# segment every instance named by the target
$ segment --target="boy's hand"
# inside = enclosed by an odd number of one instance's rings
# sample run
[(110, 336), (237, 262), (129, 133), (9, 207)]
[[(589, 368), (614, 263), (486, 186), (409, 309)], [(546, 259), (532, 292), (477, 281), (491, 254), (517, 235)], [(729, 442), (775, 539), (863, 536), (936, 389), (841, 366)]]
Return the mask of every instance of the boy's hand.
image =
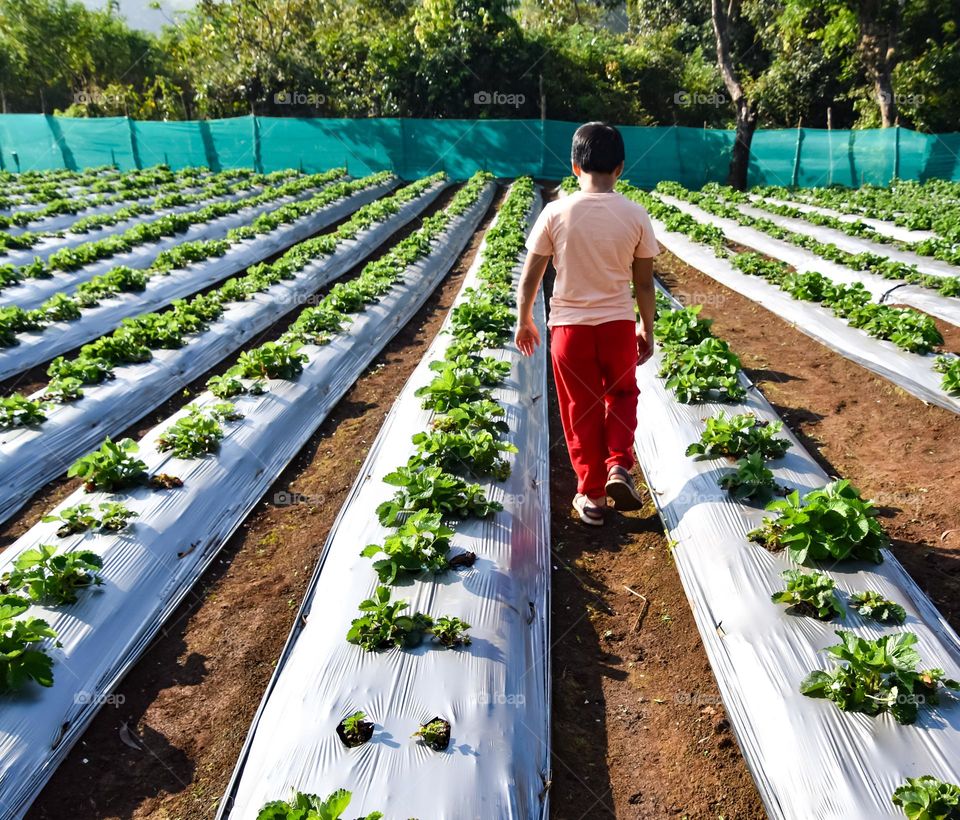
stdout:
[(523, 355), (528, 356), (532, 355), (535, 349), (540, 343), (540, 335), (533, 318), (520, 321), (515, 337), (515, 341), (518, 348)]
[(638, 352), (638, 365), (642, 365), (651, 358), (653, 351), (652, 334), (648, 335), (647, 331), (641, 324), (637, 324), (636, 329), (636, 336)]

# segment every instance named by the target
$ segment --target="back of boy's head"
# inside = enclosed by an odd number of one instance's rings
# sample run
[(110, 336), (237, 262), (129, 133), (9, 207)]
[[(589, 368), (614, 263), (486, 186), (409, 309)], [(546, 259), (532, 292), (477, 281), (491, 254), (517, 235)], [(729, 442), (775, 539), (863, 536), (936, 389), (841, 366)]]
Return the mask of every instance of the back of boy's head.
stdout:
[(580, 167), (582, 171), (596, 173), (612, 173), (625, 159), (625, 149), (622, 135), (614, 126), (601, 122), (590, 122), (579, 127), (573, 137), (571, 156), (572, 163)]

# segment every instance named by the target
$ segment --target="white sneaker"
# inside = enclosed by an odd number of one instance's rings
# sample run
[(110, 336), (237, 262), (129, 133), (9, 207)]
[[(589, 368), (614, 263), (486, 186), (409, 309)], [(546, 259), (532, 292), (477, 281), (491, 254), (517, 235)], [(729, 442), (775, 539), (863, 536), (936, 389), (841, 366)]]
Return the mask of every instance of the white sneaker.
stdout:
[(583, 523), (593, 526), (602, 526), (604, 523), (604, 516), (605, 504), (599, 504), (587, 497), (586, 495), (578, 493), (573, 500), (573, 506)]

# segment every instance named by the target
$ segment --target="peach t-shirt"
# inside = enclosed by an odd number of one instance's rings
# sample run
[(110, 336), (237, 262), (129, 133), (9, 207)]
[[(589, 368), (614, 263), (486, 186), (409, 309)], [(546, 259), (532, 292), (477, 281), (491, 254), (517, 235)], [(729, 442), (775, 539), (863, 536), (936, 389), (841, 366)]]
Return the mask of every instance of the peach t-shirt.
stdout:
[(660, 252), (648, 214), (643, 207), (616, 192), (602, 193), (577, 192), (548, 204), (538, 218), (526, 242), (529, 252), (552, 257), (557, 274), (550, 306), (549, 325), (594, 325), (617, 320), (635, 320), (634, 303), (631, 291), (633, 258), (653, 258)]

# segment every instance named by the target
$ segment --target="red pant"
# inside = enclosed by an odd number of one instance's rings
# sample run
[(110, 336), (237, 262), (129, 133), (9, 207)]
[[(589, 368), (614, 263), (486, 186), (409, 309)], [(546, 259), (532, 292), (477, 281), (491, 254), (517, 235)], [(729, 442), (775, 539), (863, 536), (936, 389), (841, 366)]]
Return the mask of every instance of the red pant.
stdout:
[(593, 326), (583, 325), (558, 326), (551, 329), (551, 354), (563, 428), (571, 461), (578, 478), (578, 491), (592, 498), (604, 495), (607, 472), (615, 464), (630, 469), (634, 466), (633, 441), (637, 423), (637, 407), (639, 392), (636, 380), (637, 348), (635, 322), (622, 319)]

